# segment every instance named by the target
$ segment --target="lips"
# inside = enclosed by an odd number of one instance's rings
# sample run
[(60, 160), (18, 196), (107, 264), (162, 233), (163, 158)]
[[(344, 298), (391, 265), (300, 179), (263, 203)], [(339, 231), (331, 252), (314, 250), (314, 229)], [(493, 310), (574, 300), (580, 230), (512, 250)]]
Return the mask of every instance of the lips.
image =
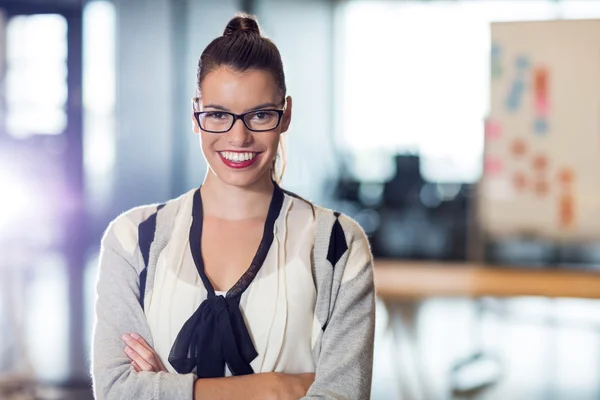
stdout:
[(261, 153), (255, 152), (244, 152), (222, 151), (217, 152), (224, 164), (231, 168), (236, 169), (241, 169), (246, 168), (254, 164), (259, 157)]

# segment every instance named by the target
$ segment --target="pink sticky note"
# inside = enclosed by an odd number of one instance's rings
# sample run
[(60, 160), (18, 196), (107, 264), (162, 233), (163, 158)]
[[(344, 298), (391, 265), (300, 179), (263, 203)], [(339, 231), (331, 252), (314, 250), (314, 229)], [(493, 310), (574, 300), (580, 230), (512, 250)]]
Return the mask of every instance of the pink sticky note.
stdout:
[(484, 173), (487, 175), (491, 176), (495, 176), (501, 173), (503, 169), (503, 165), (502, 161), (498, 158), (493, 156), (489, 156), (485, 158), (484, 163)]
[(485, 124), (485, 135), (488, 140), (495, 140), (499, 139), (502, 135), (503, 134), (503, 130), (501, 125), (499, 122), (489, 119), (488, 119)]
[(549, 114), (549, 108), (550, 110), (549, 102), (547, 96), (543, 95), (536, 95), (535, 100), (535, 112), (537, 116), (548, 116)]

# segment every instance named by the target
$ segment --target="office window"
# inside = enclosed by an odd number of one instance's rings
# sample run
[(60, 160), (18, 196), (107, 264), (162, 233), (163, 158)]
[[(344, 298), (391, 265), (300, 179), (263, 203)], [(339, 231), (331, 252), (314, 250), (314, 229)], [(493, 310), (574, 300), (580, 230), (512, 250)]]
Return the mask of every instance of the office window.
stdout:
[(8, 20), (6, 27), (6, 73), (5, 78), (6, 130), (9, 135), (18, 138), (24, 138), (37, 134), (55, 135), (63, 132), (67, 122), (66, 110), (67, 92), (67, 24), (64, 16), (53, 14), (38, 14), (40, 15), (16, 16)]
[[(559, 2), (544, 0), (515, 0), (399, 1), (356, 0), (340, 4), (337, 15), (338, 37), (338, 67), (336, 132), (340, 146), (360, 159), (367, 154), (415, 153), (421, 155), (421, 172), (426, 180), (442, 182), (474, 182), (480, 177), (482, 160), (484, 121), (489, 109), (489, 93), (490, 23), (494, 21), (510, 21), (591, 18), (600, 18), (600, 0), (567, 0)], [(381, 167), (383, 157), (368, 157), (371, 168), (359, 168), (372, 179), (374, 170), (385, 174), (388, 169)]]

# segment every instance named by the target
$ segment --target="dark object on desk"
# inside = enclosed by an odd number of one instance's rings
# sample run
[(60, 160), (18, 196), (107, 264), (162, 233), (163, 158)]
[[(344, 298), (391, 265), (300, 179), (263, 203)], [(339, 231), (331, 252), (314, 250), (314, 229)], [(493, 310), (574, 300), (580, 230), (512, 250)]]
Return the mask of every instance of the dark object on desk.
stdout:
[(360, 223), (370, 237), (374, 255), (379, 258), (397, 258), (417, 260), (451, 260), (458, 261), (466, 259), (467, 217), (469, 186), (460, 184), (447, 184), (427, 182), (421, 177), (419, 156), (399, 155), (395, 157), (396, 172), (390, 180), (384, 183), (360, 182), (348, 177), (337, 182), (335, 193), (337, 200), (347, 208), (339, 211), (346, 212)]
[(384, 183), (383, 200), (385, 206), (395, 209), (401, 209), (419, 204), (419, 194), (425, 184), (420, 172), (420, 160), (418, 156), (406, 155), (399, 155), (395, 157), (396, 172), (392, 179)]

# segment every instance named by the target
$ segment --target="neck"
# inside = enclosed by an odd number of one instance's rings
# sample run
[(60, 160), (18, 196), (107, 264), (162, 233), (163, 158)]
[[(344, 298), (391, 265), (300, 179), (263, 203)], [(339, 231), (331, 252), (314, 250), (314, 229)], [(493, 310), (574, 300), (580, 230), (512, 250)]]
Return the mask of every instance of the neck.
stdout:
[(274, 188), (273, 182), (268, 176), (247, 187), (241, 187), (229, 185), (223, 182), (216, 177), (213, 172), (209, 170), (201, 187), (203, 210), (203, 214), (223, 219), (232, 220), (238, 220), (254, 218), (262, 218), (266, 217), (271, 200)]

